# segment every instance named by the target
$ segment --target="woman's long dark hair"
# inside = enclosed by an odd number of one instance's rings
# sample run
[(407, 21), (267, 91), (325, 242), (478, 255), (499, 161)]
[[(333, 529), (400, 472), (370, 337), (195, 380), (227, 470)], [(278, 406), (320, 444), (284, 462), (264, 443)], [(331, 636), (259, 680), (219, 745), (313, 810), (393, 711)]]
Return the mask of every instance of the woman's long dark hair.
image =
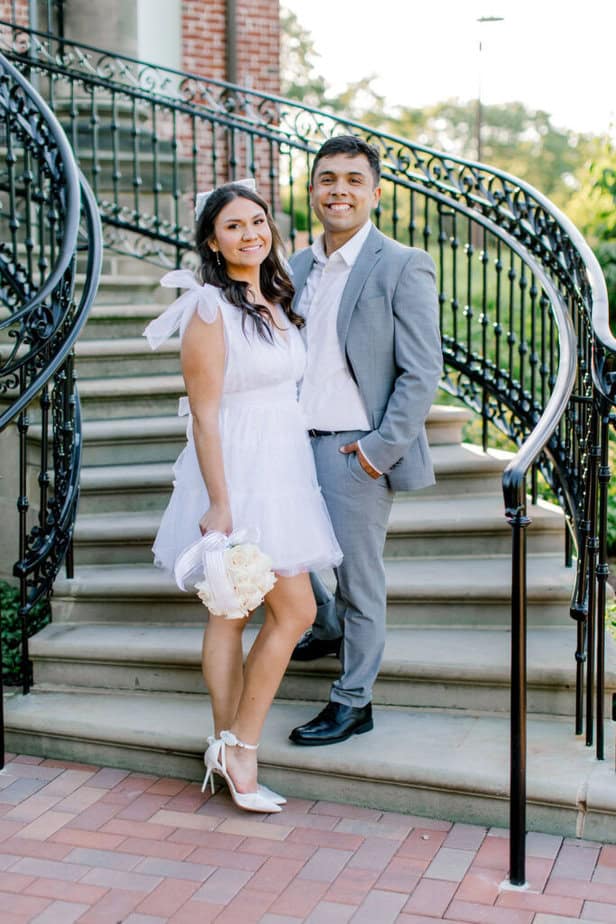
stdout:
[(275, 322), (268, 307), (248, 300), (248, 282), (233, 279), (228, 275), (225, 261), (221, 254), (214, 253), (209, 245), (215, 236), (214, 225), (217, 216), (228, 203), (239, 197), (248, 199), (263, 209), (272, 235), (272, 245), (269, 253), (260, 266), (260, 286), (264, 297), (272, 304), (279, 304), (290, 322), (298, 327), (303, 327), (304, 320), (293, 311), (291, 305), (294, 294), (294, 289), (282, 258), (283, 246), (278, 230), (270, 215), (267, 203), (254, 191), (240, 184), (228, 183), (214, 190), (208, 197), (197, 222), (196, 235), (196, 248), (201, 260), (201, 281), (219, 287), (227, 300), (243, 312), (242, 321), (243, 330), (246, 317), (250, 317), (258, 334), (267, 340), (272, 341), (271, 325)]

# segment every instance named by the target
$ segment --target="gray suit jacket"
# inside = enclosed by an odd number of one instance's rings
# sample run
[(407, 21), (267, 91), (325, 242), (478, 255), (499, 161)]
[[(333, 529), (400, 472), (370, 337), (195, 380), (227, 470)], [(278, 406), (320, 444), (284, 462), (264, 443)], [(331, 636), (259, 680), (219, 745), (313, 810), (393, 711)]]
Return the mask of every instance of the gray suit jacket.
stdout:
[[(442, 369), (442, 355), (438, 321), (438, 301), (433, 260), (425, 251), (400, 245), (373, 227), (351, 271), (341, 300), (337, 323), (337, 330), (341, 348), (366, 407), (373, 429), (360, 440), (369, 460), (385, 474), (392, 490), (415, 490), (435, 483), (425, 428), (425, 421), (437, 389)], [(306, 248), (291, 257), (296, 306), (313, 263), (312, 249)]]

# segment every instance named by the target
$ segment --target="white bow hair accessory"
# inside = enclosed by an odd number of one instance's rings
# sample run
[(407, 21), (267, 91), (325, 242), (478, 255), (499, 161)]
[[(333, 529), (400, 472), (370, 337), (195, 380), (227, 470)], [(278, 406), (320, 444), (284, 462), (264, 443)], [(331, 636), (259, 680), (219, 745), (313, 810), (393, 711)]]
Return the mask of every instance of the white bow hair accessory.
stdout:
[(229, 619), (244, 618), (262, 602), (265, 595), (275, 585), (276, 577), (271, 568), (271, 561), (257, 546), (259, 534), (255, 529), (237, 529), (228, 536), (219, 532), (209, 532), (182, 552), (176, 561), (174, 569), (174, 577), (179, 588), (185, 591), (187, 582), (198, 591), (198, 595), (211, 614), (224, 616)]
[(239, 185), (256, 192), (256, 182), (253, 177), (231, 181), (213, 189), (208, 191), (197, 193), (195, 201), (195, 220), (198, 220), (208, 199), (212, 194), (214, 192), (223, 187), (231, 185)]

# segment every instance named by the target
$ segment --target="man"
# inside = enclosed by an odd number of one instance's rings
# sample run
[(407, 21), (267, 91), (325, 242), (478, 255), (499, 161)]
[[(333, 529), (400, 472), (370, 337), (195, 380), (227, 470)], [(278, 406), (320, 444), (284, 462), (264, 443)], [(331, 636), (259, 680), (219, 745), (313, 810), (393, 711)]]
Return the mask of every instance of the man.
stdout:
[(438, 322), (438, 304), (433, 260), (423, 251), (398, 244), (378, 231), (369, 218), (381, 195), (379, 150), (354, 136), (337, 136), (326, 141), (315, 157), (311, 177), (311, 205), (325, 232), (311, 247), (297, 253), (291, 261), (296, 292), (295, 307), (306, 319), (307, 362), (300, 398), (310, 430), (318, 478), (345, 560), (336, 571), (337, 587), (333, 598), (316, 577), (312, 577), (319, 610), (313, 627), (296, 646), (293, 660), (309, 660), (329, 654), (340, 655), (343, 670), (331, 689), (330, 702), (315, 719), (293, 730), (289, 738), (298, 745), (326, 745), (372, 729), (371, 695), (385, 646), (386, 584), (382, 555), (394, 491), (422, 488), (435, 482), (425, 431), (425, 421), (440, 379), (442, 359)]

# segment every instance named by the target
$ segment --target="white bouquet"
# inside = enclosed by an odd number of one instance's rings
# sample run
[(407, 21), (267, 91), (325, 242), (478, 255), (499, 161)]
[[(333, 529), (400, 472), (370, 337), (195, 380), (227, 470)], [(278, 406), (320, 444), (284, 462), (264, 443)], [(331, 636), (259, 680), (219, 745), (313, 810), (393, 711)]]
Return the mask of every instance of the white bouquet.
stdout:
[(275, 584), (277, 578), (271, 569), (271, 559), (259, 549), (255, 541), (244, 541), (255, 537), (255, 533), (239, 529), (229, 536), (219, 533), (208, 533), (181, 554), (175, 564), (175, 577), (179, 587), (183, 590), (188, 577), (198, 572), (203, 575), (203, 579), (192, 583), (203, 603), (213, 615), (222, 615), (229, 619), (244, 618), (262, 602), (264, 597)]

